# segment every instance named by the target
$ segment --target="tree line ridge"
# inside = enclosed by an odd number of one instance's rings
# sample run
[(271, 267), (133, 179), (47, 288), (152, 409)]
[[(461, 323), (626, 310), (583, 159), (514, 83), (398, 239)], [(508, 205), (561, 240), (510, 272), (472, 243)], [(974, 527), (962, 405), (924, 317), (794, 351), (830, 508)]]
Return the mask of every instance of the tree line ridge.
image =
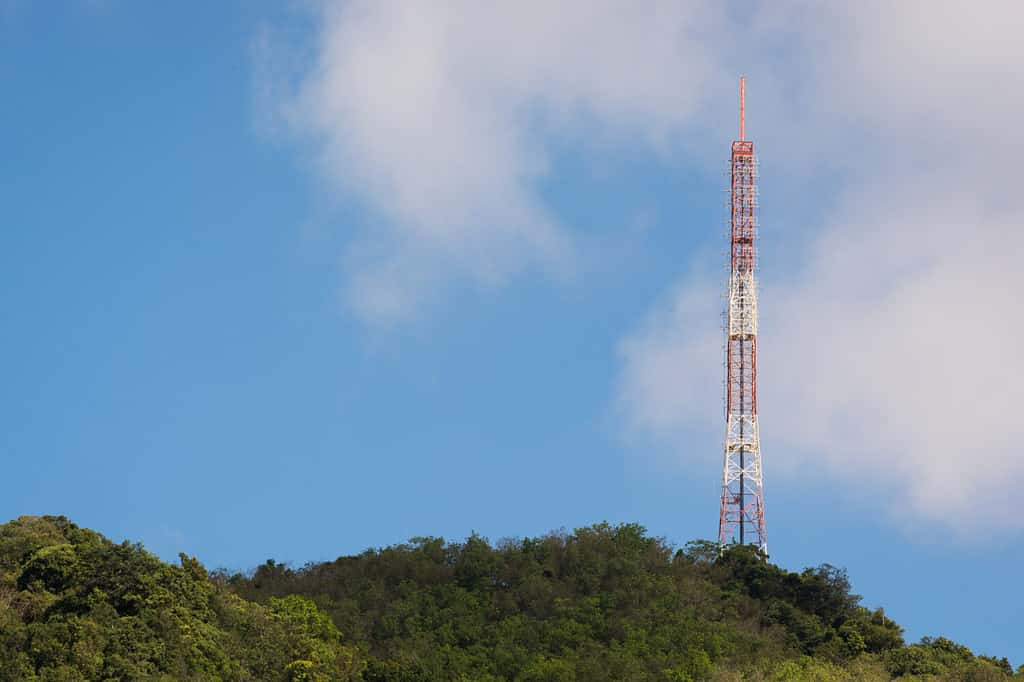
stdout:
[(1024, 680), (1024, 665), (1015, 673), (1007, 659), (981, 655), (942, 636), (906, 644), (902, 629), (880, 609), (864, 608), (842, 569), (825, 564), (795, 573), (769, 563), (751, 547), (732, 547), (720, 555), (716, 544), (699, 540), (677, 549), (637, 524), (604, 524), (495, 543), (475, 534), (458, 543), (430, 536), (296, 568), (270, 560), (249, 572), (208, 571), (196, 558), (181, 554), (178, 566), (163, 562), (138, 544), (113, 542), (60, 516), (23, 517), (0, 526), (0, 681), (195, 680), (540, 682), (842, 680)]

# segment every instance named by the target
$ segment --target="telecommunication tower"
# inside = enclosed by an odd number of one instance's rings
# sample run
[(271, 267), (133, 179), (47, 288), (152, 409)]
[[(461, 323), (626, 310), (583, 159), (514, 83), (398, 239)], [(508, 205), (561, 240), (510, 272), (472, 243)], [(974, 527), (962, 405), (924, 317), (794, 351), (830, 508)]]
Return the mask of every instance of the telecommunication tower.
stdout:
[(719, 525), (719, 544), (722, 549), (732, 543), (756, 545), (767, 556), (762, 469), (757, 411), (757, 295), (755, 278), (758, 193), (757, 188), (758, 164), (754, 153), (753, 142), (745, 139), (745, 79), (741, 77), (739, 139), (732, 143), (730, 167), (730, 268), (727, 309), (725, 317), (726, 349), (726, 427)]

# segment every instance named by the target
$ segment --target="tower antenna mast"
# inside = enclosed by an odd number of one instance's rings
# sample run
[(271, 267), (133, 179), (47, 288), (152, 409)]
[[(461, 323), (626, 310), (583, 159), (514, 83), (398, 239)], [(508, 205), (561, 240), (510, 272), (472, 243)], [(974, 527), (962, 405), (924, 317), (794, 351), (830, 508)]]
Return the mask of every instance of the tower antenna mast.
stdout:
[(755, 279), (758, 193), (757, 188), (758, 165), (752, 142), (745, 139), (745, 77), (740, 77), (740, 116), (739, 139), (732, 143), (730, 166), (730, 268), (727, 309), (725, 319), (726, 345), (726, 425), (719, 523), (719, 545), (722, 550), (729, 544), (752, 544), (767, 555), (762, 469), (757, 411), (757, 295)]

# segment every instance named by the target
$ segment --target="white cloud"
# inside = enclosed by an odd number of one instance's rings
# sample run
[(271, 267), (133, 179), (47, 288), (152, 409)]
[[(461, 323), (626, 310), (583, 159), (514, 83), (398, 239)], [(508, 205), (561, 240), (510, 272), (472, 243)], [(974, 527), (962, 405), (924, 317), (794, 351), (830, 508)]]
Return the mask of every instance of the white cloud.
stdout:
[[(797, 51), (810, 59), (791, 112), (778, 108), (769, 145), (781, 165), (795, 165), (801, 179), (824, 167), (838, 178), (833, 204), (788, 273), (781, 262), (767, 264), (762, 302), (761, 399), (767, 474), (793, 475), (798, 466), (811, 466), (850, 487), (877, 494), (882, 507), (915, 525), (937, 523), (962, 533), (1024, 527), (1024, 518), (1015, 512), (1015, 490), (1024, 484), (1024, 450), (1020, 438), (1024, 361), (1017, 351), (1024, 329), (1021, 319), (1024, 199), (1016, 185), (1024, 145), (1012, 126), (1024, 103), (1019, 64), (1024, 52), (1016, 36), (1024, 11), (1020, 3), (987, 3), (969, 8), (956, 3), (847, 4), (816, 7), (792, 6), (784, 13), (761, 17), (760, 30), (785, 21), (802, 42)], [(708, 412), (697, 396), (719, 397), (720, 376), (707, 377), (718, 319), (703, 310), (681, 315), (670, 313), (700, 290), (685, 286), (653, 313), (649, 322), (624, 341), (621, 396), (635, 430), (669, 440), (692, 427), (694, 417)], [(786, 211), (767, 217), (764, 233), (785, 231)], [(808, 128), (791, 150), (782, 141), (793, 131), (787, 120)]]
[[(628, 409), (634, 428), (648, 432), (673, 434), (680, 427), (690, 430), (702, 430), (721, 421), (723, 409), (718, 398), (717, 386), (721, 383), (721, 337), (715, 324), (720, 313), (720, 291), (704, 282), (684, 284), (673, 291), (666, 304), (655, 310), (641, 331), (624, 340), (620, 350), (629, 367), (621, 388), (622, 402)], [(698, 458), (705, 458), (707, 453), (689, 453)]]
[(862, 210), (851, 210), (827, 227), (797, 285), (777, 290), (778, 300), (768, 307), (776, 315), (774, 339), (768, 339), (763, 386), (768, 398), (781, 452), (792, 449), (794, 457), (822, 457), (841, 476), (852, 474), (867, 482), (880, 477), (897, 486), (902, 496), (895, 507), (925, 521), (941, 521), (962, 530), (987, 523), (992, 529), (1021, 524), (1013, 512), (1015, 486), (1024, 483), (1024, 461), (1015, 425), (1022, 423), (1016, 408), (1024, 397), (1024, 362), (1014, 349), (1024, 328), (1013, 311), (1020, 308), (1018, 292), (1024, 283), (1017, 267), (1024, 250), (1018, 218), (987, 214), (986, 208), (946, 187), (944, 194), (912, 194)]
[[(716, 67), (706, 41), (720, 17), (713, 3), (650, 2), (641, 13), (628, 3), (579, 1), (558, 3), (384, 2), (323, 3), (318, 16), (319, 45), (308, 69), (299, 72), (296, 90), (274, 88), (274, 107), (293, 131), (314, 141), (320, 164), (332, 187), (364, 202), (379, 219), (374, 229), (364, 234), (347, 264), (350, 272), (349, 301), (367, 320), (388, 322), (407, 318), (452, 278), (488, 285), (499, 283), (517, 271), (537, 266), (557, 275), (573, 268), (573, 235), (558, 224), (539, 195), (538, 183), (548, 169), (547, 143), (556, 136), (580, 143), (625, 138), (662, 146), (694, 118), (706, 82)], [(282, 51), (262, 51), (261, 72), (281, 76)], [(261, 87), (278, 82), (265, 76)]]
[[(613, 147), (626, 141), (661, 154), (683, 150), (712, 171), (732, 130), (735, 74), (750, 75), (751, 131), (759, 146), (776, 210), (764, 219), (767, 241), (807, 246), (774, 251), (766, 264), (762, 309), (762, 408), (768, 479), (813, 462), (850, 488), (896, 491), (882, 506), (918, 521), (963, 529), (1021, 527), (1009, 491), (1024, 484), (1024, 465), (1019, 436), (1024, 366), (1014, 348), (1024, 329), (1019, 319), (1024, 197), (1017, 186), (1023, 145), (1015, 127), (1024, 103), (1019, 32), (1024, 6), (1015, 0), (978, 3), (942, 2), (772, 3), (749, 15), (749, 6), (706, 2), (612, 2), (424, 3), (355, 1), (320, 5), (314, 21), (319, 40), (308, 59), (286, 60), (279, 49), (265, 52), (263, 85), (286, 84), (269, 90), (275, 111), (291, 131), (309, 141), (330, 191), (358, 199), (373, 216), (346, 256), (348, 302), (368, 321), (386, 323), (408, 319), (452, 283), (494, 287), (523, 271), (572, 272), (579, 234), (558, 223), (540, 196), (552, 142)], [(713, 443), (721, 434), (719, 282), (691, 273), (642, 326), (623, 340), (620, 399), (634, 431), (666, 441), (702, 430)]]

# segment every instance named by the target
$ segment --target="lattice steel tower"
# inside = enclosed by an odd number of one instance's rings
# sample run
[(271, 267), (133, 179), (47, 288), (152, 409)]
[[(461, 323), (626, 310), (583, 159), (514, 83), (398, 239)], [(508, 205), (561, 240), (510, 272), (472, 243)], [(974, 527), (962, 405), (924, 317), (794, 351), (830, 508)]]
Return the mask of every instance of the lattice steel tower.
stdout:
[(745, 140), (745, 78), (740, 78), (740, 116), (739, 139), (732, 143), (730, 170), (730, 269), (727, 310), (725, 317), (726, 347), (726, 427), (719, 527), (719, 543), (722, 548), (731, 543), (755, 545), (767, 555), (762, 471), (757, 410), (757, 295), (755, 278), (758, 192), (756, 183), (758, 166), (751, 141)]

